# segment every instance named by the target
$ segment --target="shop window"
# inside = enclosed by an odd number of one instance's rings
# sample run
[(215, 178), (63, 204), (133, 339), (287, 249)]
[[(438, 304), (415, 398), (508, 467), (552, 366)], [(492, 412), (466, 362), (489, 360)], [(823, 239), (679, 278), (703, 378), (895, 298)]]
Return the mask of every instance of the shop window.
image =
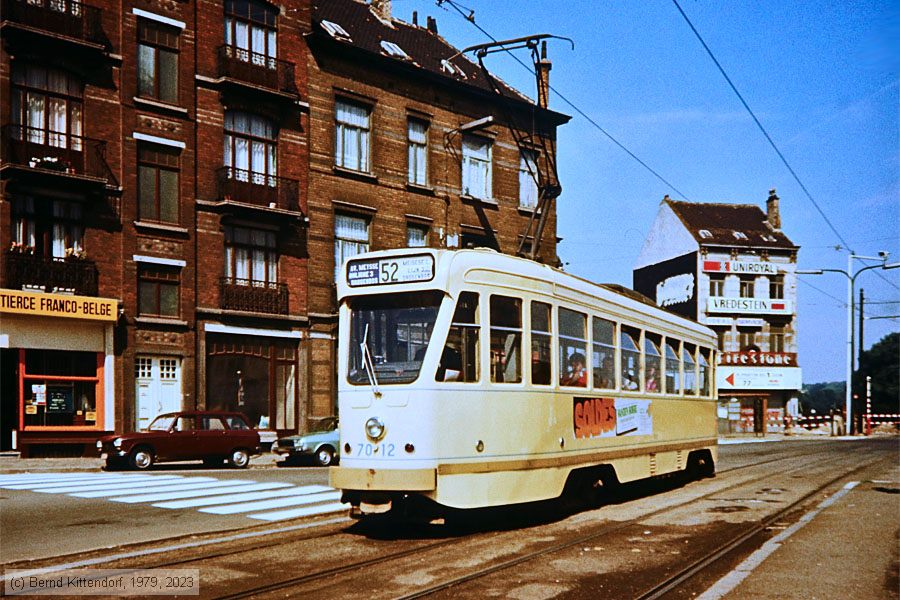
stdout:
[(418, 119), (408, 119), (408, 182), (415, 185), (424, 186), (428, 185), (427, 170), (427, 145), (428, 123)]
[(178, 62), (180, 29), (153, 21), (138, 19), (138, 96), (151, 98), (172, 104), (178, 103)]
[(139, 218), (143, 220), (174, 223), (179, 221), (179, 153), (177, 149), (149, 144), (139, 144), (138, 149)]
[(522, 306), (522, 299), (503, 296), (492, 295), (490, 299), (490, 321), (491, 381), (497, 383), (517, 383), (521, 381)]
[(371, 171), (370, 155), (371, 108), (366, 106), (342, 100), (335, 100), (335, 165), (347, 169), (367, 173)]
[(604, 389), (615, 389), (615, 323), (598, 317), (593, 317), (593, 354), (592, 358), (594, 374), (594, 387)]
[(138, 285), (139, 289), (138, 308), (139, 314), (147, 316), (176, 317), (180, 315), (179, 302), (180, 272), (177, 268), (166, 267), (161, 265), (140, 265), (138, 275)]
[(98, 353), (48, 350), (21, 350), (24, 355), (24, 366), (22, 395), (25, 427), (45, 427), (96, 426), (98, 422), (97, 407), (99, 378), (98, 373), (100, 361)]
[(531, 356), (532, 372), (531, 379), (533, 384), (542, 385), (549, 385), (551, 381), (552, 343), (551, 316), (551, 308), (549, 304), (538, 302), (531, 302)]
[(588, 387), (588, 380), (586, 362), (587, 344), (586, 315), (560, 306), (558, 310), (559, 334), (559, 349), (560, 385), (580, 387)]

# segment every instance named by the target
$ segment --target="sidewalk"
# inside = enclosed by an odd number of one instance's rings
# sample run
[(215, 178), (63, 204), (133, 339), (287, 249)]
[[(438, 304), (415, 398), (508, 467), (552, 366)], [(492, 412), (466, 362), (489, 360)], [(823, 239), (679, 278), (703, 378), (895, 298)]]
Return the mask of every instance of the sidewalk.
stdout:
[[(105, 462), (98, 457), (50, 458), (19, 458), (18, 452), (10, 451), (0, 452), (0, 473), (51, 472), (69, 471), (74, 472), (95, 472), (100, 471)], [(259, 468), (275, 468), (275, 463), (282, 460), (281, 456), (265, 451), (262, 455), (251, 458), (250, 469)]]

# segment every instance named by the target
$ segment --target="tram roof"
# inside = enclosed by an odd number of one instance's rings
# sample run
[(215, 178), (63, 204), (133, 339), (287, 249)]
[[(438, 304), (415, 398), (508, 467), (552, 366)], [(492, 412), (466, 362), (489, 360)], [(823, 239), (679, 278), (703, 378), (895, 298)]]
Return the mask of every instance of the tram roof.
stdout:
[(338, 299), (353, 295), (387, 293), (395, 293), (403, 289), (447, 289), (451, 272), (465, 272), (477, 269), (504, 273), (550, 283), (558, 290), (561, 288), (571, 290), (576, 293), (612, 302), (650, 317), (662, 319), (700, 334), (713, 336), (713, 331), (701, 323), (658, 306), (647, 296), (619, 284), (597, 283), (550, 266), (527, 259), (503, 253), (487, 248), (452, 250), (429, 248), (404, 248), (369, 252), (355, 256), (351, 260), (381, 259), (391, 257), (431, 254), (435, 260), (435, 278), (427, 282), (411, 284), (377, 285), (362, 287), (352, 287), (347, 284), (346, 265), (342, 271), (342, 280), (338, 282)]

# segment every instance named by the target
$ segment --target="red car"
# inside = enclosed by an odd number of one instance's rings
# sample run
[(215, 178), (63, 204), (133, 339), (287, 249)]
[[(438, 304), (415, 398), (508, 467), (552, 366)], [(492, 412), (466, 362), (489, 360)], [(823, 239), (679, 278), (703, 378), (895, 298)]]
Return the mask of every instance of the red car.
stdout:
[(97, 441), (98, 454), (106, 461), (107, 470), (128, 465), (141, 471), (158, 462), (201, 460), (208, 466), (220, 465), (225, 461), (235, 468), (247, 468), (252, 455), (260, 454), (260, 439), (258, 433), (249, 426), (246, 418), (242, 413), (195, 411), (186, 411), (158, 415), (151, 423), (147, 431), (106, 436)]

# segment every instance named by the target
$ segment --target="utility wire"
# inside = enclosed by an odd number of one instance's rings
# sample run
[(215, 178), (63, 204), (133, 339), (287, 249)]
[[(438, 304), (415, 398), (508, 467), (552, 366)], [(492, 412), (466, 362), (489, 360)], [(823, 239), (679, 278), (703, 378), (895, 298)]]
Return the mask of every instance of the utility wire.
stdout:
[[(791, 174), (796, 182), (830, 228), (850, 254), (854, 254), (854, 251), (833, 224), (813, 197), (773, 140), (734, 84), (701, 35), (684, 11), (677, 0), (672, 0), (679, 12), (714, 63), (768, 142)], [(896, 289), (900, 289), (897, 285), (890, 281), (881, 272), (875, 272), (880, 278)], [(864, 260), (864, 264), (868, 265), (872, 264)]]
[(797, 278), (800, 282), (815, 290), (839, 303), (840, 308), (847, 309), (847, 302), (818, 287), (802, 278)]
[[(601, 132), (612, 142), (683, 199), (689, 201), (689, 198), (626, 147), (552, 85), (548, 87), (564, 102)], [(475, 21), (474, 12), (470, 9), (468, 15), (455, 0), (436, 0), (437, 6), (442, 7), (443, 4), (448, 4), (467, 21), (473, 25), (483, 34), (494, 42), (499, 41)], [(533, 74), (533, 68), (527, 65), (508, 49), (503, 50), (524, 68)]]

